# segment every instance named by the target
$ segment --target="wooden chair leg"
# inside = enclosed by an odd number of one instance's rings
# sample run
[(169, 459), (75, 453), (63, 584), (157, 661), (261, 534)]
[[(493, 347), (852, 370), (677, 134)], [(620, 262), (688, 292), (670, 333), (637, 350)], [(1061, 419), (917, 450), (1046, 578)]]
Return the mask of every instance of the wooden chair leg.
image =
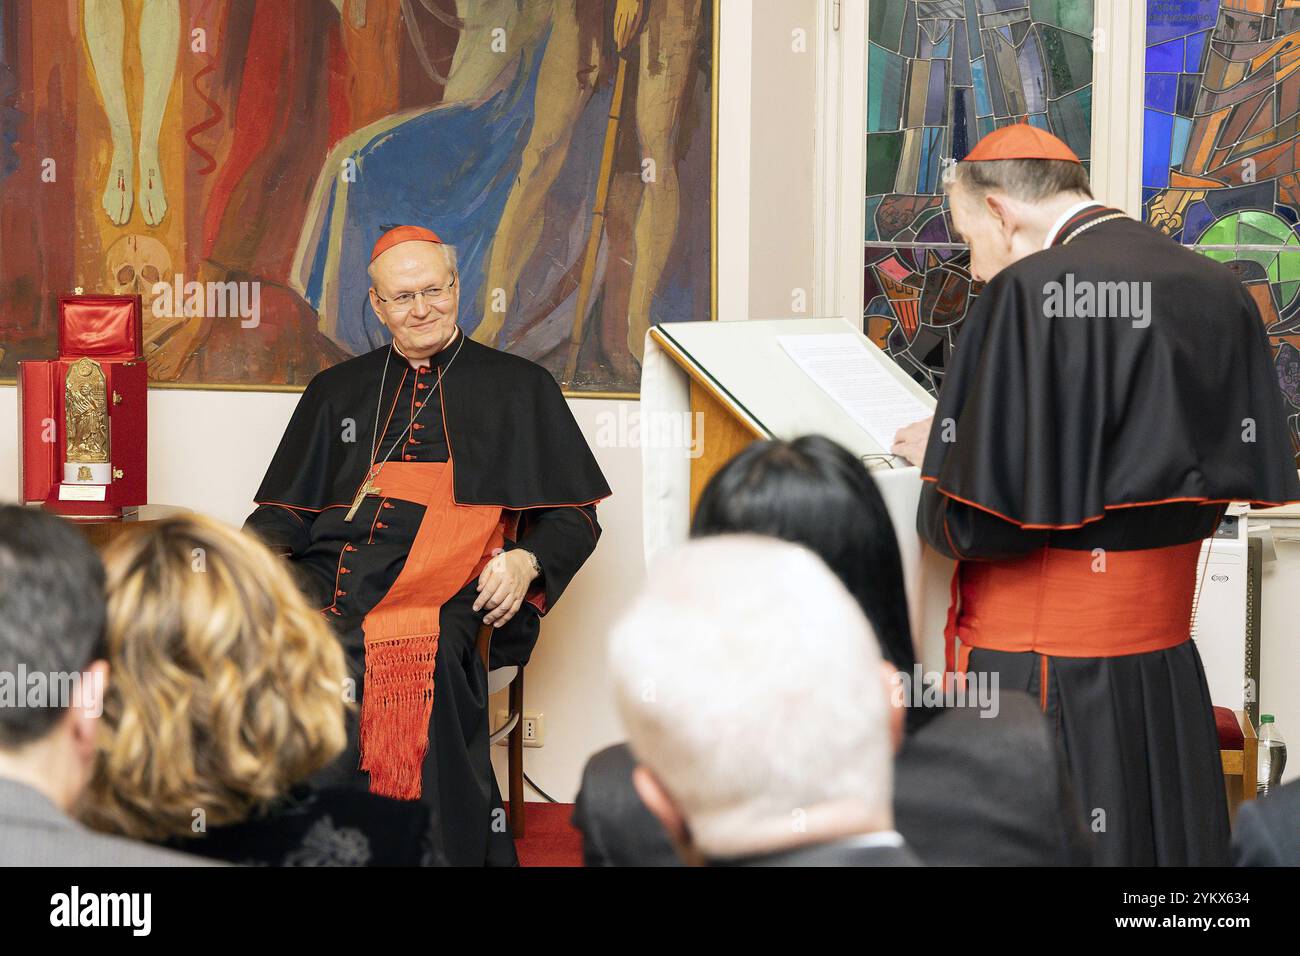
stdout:
[(509, 709), (512, 714), (519, 714), (519, 719), (508, 737), (508, 785), (510, 809), (510, 823), (513, 836), (517, 839), (525, 836), (525, 810), (523, 768), (523, 757), (524, 669), (521, 667), (515, 679), (509, 686)]
[(1241, 779), (1242, 801), (1256, 799), (1257, 778), (1258, 740), (1255, 729), (1245, 711), (1238, 711), (1237, 716), (1243, 735), (1243, 770)]

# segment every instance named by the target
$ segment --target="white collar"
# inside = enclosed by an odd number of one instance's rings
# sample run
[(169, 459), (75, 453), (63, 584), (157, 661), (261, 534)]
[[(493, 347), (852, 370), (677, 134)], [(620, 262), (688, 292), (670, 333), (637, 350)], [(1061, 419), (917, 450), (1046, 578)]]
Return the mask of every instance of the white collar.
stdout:
[[(394, 339), (392, 342), (392, 348), (414, 368), (428, 367), (432, 366), (432, 356), (421, 359), (411, 359), (404, 354)], [(457, 342), (458, 338), (462, 333), (458, 325), (452, 338), (434, 355), (440, 354)]]
[(1051, 247), (1056, 239), (1059, 232), (1071, 218), (1079, 212), (1088, 207), (1101, 204), (1094, 199), (1088, 199), (1072, 205), (1061, 214), (1047, 234), (1043, 249), (1047, 249)]

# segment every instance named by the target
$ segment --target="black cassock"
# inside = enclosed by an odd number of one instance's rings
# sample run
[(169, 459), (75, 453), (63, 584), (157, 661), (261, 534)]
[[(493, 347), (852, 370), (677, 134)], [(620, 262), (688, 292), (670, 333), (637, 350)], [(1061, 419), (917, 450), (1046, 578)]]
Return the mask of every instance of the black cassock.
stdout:
[[(962, 639), (971, 672), (997, 672), (1002, 686), (1032, 692), (1057, 727), (1102, 864), (1226, 864), (1229, 826), (1214, 721), (1201, 659), (1188, 635), (1199, 542), (1213, 533), (1229, 500), (1273, 505), (1300, 499), (1300, 489), (1264, 327), (1253, 301), (1228, 269), (1182, 247), (1113, 209), (1094, 205), (1074, 215), (1056, 235), (1052, 248), (1028, 256), (994, 276), (972, 306), (940, 394), (925, 456), (918, 528), (929, 544), (960, 562), (950, 631)], [(1165, 628), (1159, 649), (1128, 653)]]
[[(426, 510), (418, 503), (376, 495), (364, 497), (351, 522), (343, 520), (368, 470), (378, 405), (381, 433), (376, 459), (397, 462), (453, 462), (455, 503), (498, 506), (519, 518), (517, 535), (504, 548), (522, 547), (536, 555), (543, 572), (514, 618), (492, 635), (491, 667), (526, 663), (538, 636), (540, 616), (553, 605), (596, 546), (600, 531), (594, 505), (611, 492), (554, 379), (541, 366), (480, 344), (460, 334), (419, 371), (388, 345), (322, 372), (305, 389), (256, 497), (258, 506), (244, 526), (289, 556), (300, 588), (333, 625), (345, 649), (360, 703), (364, 698), (365, 648), (362, 621), (386, 594), (402, 570)], [(473, 646), (484, 611), (474, 613), (476, 576), (441, 607), (428, 754), (423, 763), (422, 799), (430, 814), (430, 862), (459, 865), (508, 864), (516, 861), (489, 755), (486, 675)], [(316, 781), (321, 787), (367, 786), (367, 775), (358, 769), (358, 727), (355, 713), (349, 717), (349, 749)]]

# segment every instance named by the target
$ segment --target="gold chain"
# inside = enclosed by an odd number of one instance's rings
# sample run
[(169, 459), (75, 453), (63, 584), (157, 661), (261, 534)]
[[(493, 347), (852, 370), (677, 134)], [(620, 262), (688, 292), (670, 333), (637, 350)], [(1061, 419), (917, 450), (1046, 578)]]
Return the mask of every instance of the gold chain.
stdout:
[(1121, 218), (1127, 218), (1126, 214), (1122, 212), (1118, 212), (1098, 218), (1082, 225), (1070, 233), (1066, 238), (1062, 240), (1062, 245), (1067, 244), (1079, 235), (1091, 228), (1095, 226), (1103, 223)]

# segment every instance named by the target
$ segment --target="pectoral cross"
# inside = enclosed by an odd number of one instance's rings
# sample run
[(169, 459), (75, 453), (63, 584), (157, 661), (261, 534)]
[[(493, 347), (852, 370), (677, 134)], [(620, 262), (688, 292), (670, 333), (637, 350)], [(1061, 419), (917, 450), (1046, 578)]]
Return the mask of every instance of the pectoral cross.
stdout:
[(378, 494), (380, 490), (373, 482), (377, 471), (371, 470), (367, 475), (364, 482), (357, 492), (349, 509), (344, 518), (344, 522), (351, 522), (363, 501), (367, 495)]

